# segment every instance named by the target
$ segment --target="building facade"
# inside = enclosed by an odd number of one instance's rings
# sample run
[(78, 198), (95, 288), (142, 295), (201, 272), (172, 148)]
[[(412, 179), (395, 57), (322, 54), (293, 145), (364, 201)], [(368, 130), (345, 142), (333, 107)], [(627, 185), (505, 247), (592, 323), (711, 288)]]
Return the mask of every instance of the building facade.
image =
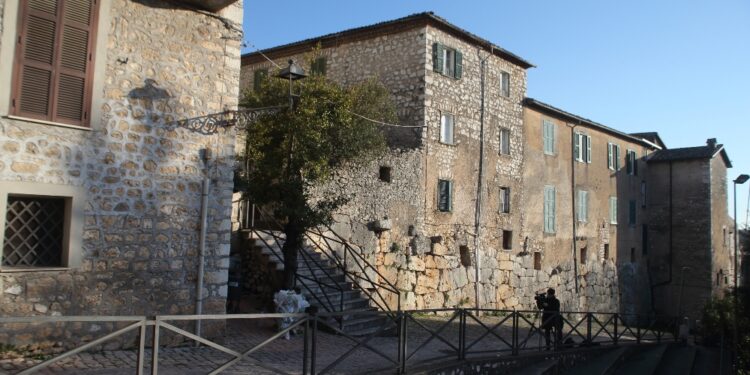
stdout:
[[(234, 128), (224, 128), (210, 132), (184, 127), (184, 120), (236, 108), (239, 90), (242, 2), (212, 1), (199, 10), (190, 2), (110, 0), (63, 0), (55, 2), (32, 0), (0, 0), (0, 212), (0, 226), (5, 231), (0, 241), (0, 316), (55, 315), (141, 315), (194, 313), (199, 303), (205, 313), (223, 313), (226, 300), (234, 158)], [(35, 330), (25, 326), (8, 326), (0, 330), (0, 342), (17, 345), (30, 341), (37, 334), (54, 343), (60, 337), (89, 337), (102, 327), (69, 325)], [(205, 280), (201, 293), (197, 283), (201, 254), (199, 246), (202, 225), (205, 229)], [(208, 183), (207, 224), (200, 222), (203, 184)]]
[[(519, 309), (534, 309), (534, 294), (550, 287), (558, 288), (564, 309), (649, 313), (656, 310), (651, 282), (659, 230), (650, 227), (649, 203), (662, 201), (661, 190), (651, 188), (650, 157), (667, 148), (656, 133), (627, 134), (526, 97), (526, 71), (532, 64), (427, 12), (281, 46), (242, 56), (241, 86), (249, 90), (291, 58), (314, 74), (322, 74), (342, 85), (377, 77), (391, 92), (399, 113), (399, 127), (383, 126), (391, 150), (378, 160), (342, 171), (335, 185), (344, 186), (355, 198), (338, 212), (333, 230), (363, 248), (364, 255), (402, 292), (401, 308), (473, 307)], [(709, 175), (708, 184), (716, 184), (710, 203), (716, 212), (727, 211), (721, 204), (721, 173)], [(374, 223), (388, 219), (387, 230), (374, 230)], [(327, 187), (320, 187), (318, 194), (325, 194)]]

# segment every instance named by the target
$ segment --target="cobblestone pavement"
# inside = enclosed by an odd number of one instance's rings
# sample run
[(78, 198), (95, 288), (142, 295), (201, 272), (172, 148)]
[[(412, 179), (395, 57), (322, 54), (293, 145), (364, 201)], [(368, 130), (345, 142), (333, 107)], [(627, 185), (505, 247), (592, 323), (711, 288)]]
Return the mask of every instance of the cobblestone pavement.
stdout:
[[(342, 374), (385, 372), (394, 367), (398, 357), (398, 337), (394, 335), (358, 338), (369, 346), (350, 351), (357, 343), (348, 337), (319, 330), (316, 339), (316, 373), (328, 368), (327, 373)], [(408, 342), (407, 347), (408, 366), (412, 366), (455, 358), (459, 332), (458, 317), (448, 324), (450, 317), (430, 315), (419, 315), (407, 325)], [(270, 374), (277, 373), (265, 367), (270, 366), (290, 374), (302, 374), (304, 336), (298, 335), (287, 340), (283, 338), (275, 340), (224, 372), (228, 374)], [(83, 353), (64, 359), (39, 372), (43, 374), (135, 374), (137, 350), (116, 350)], [(206, 374), (235, 357), (206, 346), (199, 347), (185, 346), (181, 347), (160, 347), (159, 374)], [(466, 340), (469, 353), (486, 356), (490, 350), (497, 355), (499, 350), (508, 350), (512, 335), (511, 320), (507, 320), (493, 330), (494, 334), (487, 333), (487, 329), (471, 318), (467, 318)], [(245, 351), (261, 343), (275, 334), (273, 320), (262, 321), (227, 321), (227, 334), (220, 344), (239, 352)], [(0, 360), (0, 374), (15, 374), (41, 361), (31, 359)], [(522, 321), (519, 330), (519, 343), (527, 339), (526, 350), (537, 350), (544, 344), (540, 334), (529, 336), (529, 325)], [(501, 321), (504, 317), (488, 316), (480, 319), (487, 328), (492, 328)], [(151, 351), (146, 352), (146, 369), (150, 368)], [(596, 341), (605, 341), (609, 338), (602, 332)], [(172, 333), (164, 333), (161, 340), (166, 343)], [(440, 332), (435, 336), (426, 329)]]

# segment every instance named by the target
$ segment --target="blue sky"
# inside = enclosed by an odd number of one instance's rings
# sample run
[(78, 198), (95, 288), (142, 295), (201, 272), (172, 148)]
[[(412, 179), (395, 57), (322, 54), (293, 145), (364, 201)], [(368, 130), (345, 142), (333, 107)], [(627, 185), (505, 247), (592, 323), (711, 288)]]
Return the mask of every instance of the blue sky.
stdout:
[[(245, 40), (260, 49), (426, 11), (433, 11), (448, 21), (519, 55), (538, 67), (529, 70), (527, 95), (571, 112), (626, 132), (657, 131), (669, 148), (704, 145), (707, 138), (716, 138), (724, 144), (734, 165), (729, 171), (730, 215), (732, 210), (732, 180), (741, 173), (750, 173), (750, 9), (750, 2), (742, 0), (702, 1), (687, 0), (575, 1), (471, 1), (381, 0), (359, 1), (329, 0), (280, 2), (245, 0)], [(738, 187), (738, 217), (744, 223), (750, 182)]]

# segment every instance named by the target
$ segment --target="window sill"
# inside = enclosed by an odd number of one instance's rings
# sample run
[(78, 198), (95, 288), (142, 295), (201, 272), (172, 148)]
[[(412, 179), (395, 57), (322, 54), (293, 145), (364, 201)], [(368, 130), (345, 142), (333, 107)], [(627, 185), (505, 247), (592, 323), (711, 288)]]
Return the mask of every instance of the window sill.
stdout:
[(61, 123), (42, 120), (30, 118), (9, 115), (3, 117), (14, 120), (28, 122), (41, 124), (71, 129), (87, 131), (92, 131), (91, 127), (87, 127), (75, 125)]
[(64, 272), (71, 271), (73, 268), (65, 267), (28, 267), (26, 268), (20, 267), (16, 268), (0, 268), (0, 274), (7, 273), (19, 273), (42, 272)]
[(448, 143), (438, 140), (438, 143), (442, 145), (450, 146), (455, 147), (457, 144), (455, 142), (451, 143)]

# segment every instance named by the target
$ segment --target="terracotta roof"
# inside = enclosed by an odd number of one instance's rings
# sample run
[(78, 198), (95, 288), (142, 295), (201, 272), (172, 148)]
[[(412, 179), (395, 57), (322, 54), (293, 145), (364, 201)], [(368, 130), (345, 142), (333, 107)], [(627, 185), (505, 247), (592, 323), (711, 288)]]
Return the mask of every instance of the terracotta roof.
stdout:
[(732, 165), (722, 144), (708, 144), (703, 146), (668, 149), (659, 151), (655, 153), (649, 158), (648, 162), (659, 162), (678, 161), (702, 159), (710, 159), (720, 154), (728, 167), (731, 169)]
[(242, 65), (253, 64), (265, 59), (260, 53), (261, 52), (271, 58), (279, 58), (308, 51), (319, 43), (324, 48), (336, 46), (343, 43), (369, 39), (383, 35), (395, 33), (427, 25), (435, 27), (467, 42), (475, 44), (496, 55), (526, 69), (534, 67), (534, 65), (520, 57), (492, 43), (450, 23), (432, 12), (423, 12), (392, 20), (346, 30), (266, 49), (259, 52), (253, 52), (242, 55)]
[(568, 112), (545, 103), (532, 98), (526, 97), (523, 102), (524, 106), (537, 110), (548, 115), (562, 119), (571, 122), (579, 123), (588, 127), (596, 129), (624, 139), (631, 142), (640, 144), (647, 147), (654, 149), (656, 148), (653, 143), (640, 137), (636, 137), (631, 135), (606, 126), (588, 119)]

